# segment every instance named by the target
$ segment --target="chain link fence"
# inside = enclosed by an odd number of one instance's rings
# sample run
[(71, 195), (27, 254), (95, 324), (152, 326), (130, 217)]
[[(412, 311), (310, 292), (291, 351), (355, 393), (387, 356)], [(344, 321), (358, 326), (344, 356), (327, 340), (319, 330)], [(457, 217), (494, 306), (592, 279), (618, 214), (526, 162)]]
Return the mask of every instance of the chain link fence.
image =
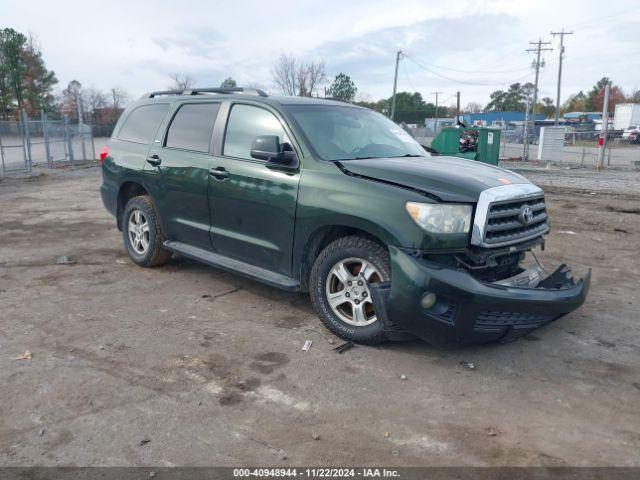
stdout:
[[(573, 131), (566, 129), (561, 163), (571, 166), (596, 167), (599, 150), (598, 140), (600, 131)], [(604, 165), (625, 168), (638, 168), (640, 161), (640, 145), (630, 143), (625, 139), (611, 135), (608, 139), (604, 156)], [(503, 131), (501, 142), (500, 159), (517, 159), (522, 158), (524, 150), (524, 136), (515, 132)], [(540, 131), (537, 127), (535, 132), (531, 132), (529, 140), (530, 145), (529, 154), (529, 160), (538, 160), (538, 147), (540, 136)]]
[[(599, 131), (573, 131), (567, 128), (562, 154), (562, 159), (560, 163), (572, 166), (595, 167), (598, 157), (599, 148), (598, 143)], [(604, 159), (604, 165), (623, 168), (640, 168), (640, 144), (631, 144), (628, 140), (611, 135), (608, 139)], [(501, 130), (500, 159), (506, 160), (511, 159), (521, 159), (524, 154), (524, 146), (525, 132), (522, 126), (508, 127)], [(410, 129), (411, 133), (422, 144), (430, 146), (435, 134), (442, 129), (439, 125), (436, 133), (433, 128), (426, 128), (422, 127)], [(538, 148), (541, 128), (537, 126), (528, 132), (529, 140), (529, 160), (538, 160)]]
[(67, 116), (60, 120), (52, 120), (44, 113), (37, 119), (29, 118), (23, 109), (19, 121), (0, 121), (0, 175), (12, 172), (30, 172), (34, 165), (45, 165), (52, 167), (61, 164), (68, 164), (73, 165), (82, 161), (95, 160), (95, 146), (92, 126), (85, 124), (71, 124)]

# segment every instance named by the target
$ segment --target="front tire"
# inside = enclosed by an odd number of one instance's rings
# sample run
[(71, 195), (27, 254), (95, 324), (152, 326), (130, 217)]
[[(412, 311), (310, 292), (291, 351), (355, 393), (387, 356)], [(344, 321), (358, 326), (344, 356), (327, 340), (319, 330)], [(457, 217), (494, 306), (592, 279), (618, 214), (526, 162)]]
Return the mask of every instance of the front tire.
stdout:
[(377, 344), (385, 341), (384, 326), (381, 320), (376, 316), (371, 297), (367, 284), (390, 281), (391, 275), (390, 257), (386, 248), (373, 240), (358, 235), (339, 238), (327, 246), (315, 260), (310, 277), (310, 294), (313, 307), (326, 328), (341, 338), (364, 344)]
[(121, 228), (125, 246), (130, 257), (136, 264), (145, 267), (152, 267), (164, 264), (169, 260), (172, 254), (162, 247), (165, 239), (161, 232), (159, 219), (150, 197), (145, 195), (135, 197), (128, 201), (123, 211)]

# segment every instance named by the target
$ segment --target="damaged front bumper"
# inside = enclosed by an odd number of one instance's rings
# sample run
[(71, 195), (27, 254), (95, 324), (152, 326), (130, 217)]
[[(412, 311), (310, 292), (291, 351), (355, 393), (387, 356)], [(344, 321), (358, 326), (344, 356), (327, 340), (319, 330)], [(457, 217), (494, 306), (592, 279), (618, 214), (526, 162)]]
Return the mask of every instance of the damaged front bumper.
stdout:
[(480, 281), (462, 269), (449, 267), (411, 255), (391, 246), (392, 278), (390, 283), (370, 285), (377, 315), (384, 323), (388, 339), (404, 339), (411, 335), (438, 345), (455, 344), (482, 343), (496, 341), (506, 341), (521, 336), (578, 308), (584, 302), (589, 288), (591, 271), (576, 282), (565, 264), (544, 279), (539, 269), (531, 270), (505, 281), (490, 283)]

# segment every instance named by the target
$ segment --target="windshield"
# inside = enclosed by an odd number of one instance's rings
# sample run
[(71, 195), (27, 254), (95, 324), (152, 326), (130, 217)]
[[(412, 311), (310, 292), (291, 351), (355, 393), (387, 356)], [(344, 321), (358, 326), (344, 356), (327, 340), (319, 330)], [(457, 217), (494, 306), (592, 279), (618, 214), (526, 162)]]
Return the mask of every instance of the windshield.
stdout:
[(301, 128), (313, 148), (322, 159), (332, 161), (370, 158), (428, 156), (427, 152), (403, 129), (382, 115), (371, 110), (349, 106), (321, 105), (291, 105), (287, 108)]

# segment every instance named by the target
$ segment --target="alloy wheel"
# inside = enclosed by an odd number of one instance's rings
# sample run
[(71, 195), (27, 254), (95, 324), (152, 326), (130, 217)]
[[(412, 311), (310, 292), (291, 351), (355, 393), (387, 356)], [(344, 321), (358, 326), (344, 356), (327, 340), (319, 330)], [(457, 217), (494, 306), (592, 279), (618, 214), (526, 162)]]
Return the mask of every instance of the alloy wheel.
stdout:
[(348, 324), (360, 327), (372, 324), (377, 320), (369, 289), (367, 284), (382, 282), (382, 276), (376, 267), (370, 262), (361, 258), (351, 257), (339, 261), (330, 269), (326, 282), (326, 298), (333, 312), (343, 321)]
[(150, 230), (148, 221), (143, 212), (139, 209), (135, 209), (130, 213), (128, 224), (128, 235), (131, 246), (138, 255), (144, 255), (148, 250), (150, 242)]

